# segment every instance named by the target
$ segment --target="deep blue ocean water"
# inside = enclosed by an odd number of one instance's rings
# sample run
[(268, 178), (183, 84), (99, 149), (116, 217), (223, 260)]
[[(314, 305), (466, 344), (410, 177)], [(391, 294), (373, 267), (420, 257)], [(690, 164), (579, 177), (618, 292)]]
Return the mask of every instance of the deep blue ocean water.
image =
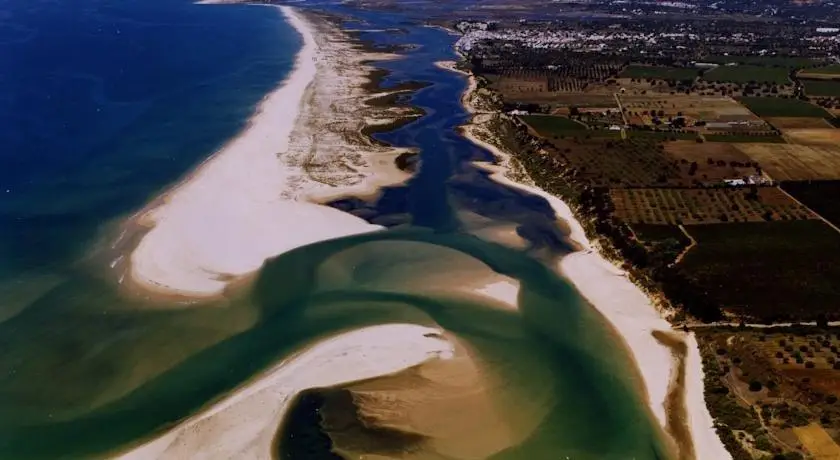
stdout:
[(81, 2), (0, 0), (0, 280), (50, 265), (58, 265), (79, 256), (103, 223), (135, 210), (197, 164), (243, 127), (257, 102), (289, 73), (302, 40), (277, 10), (269, 7), (229, 5), (195, 5), (185, 0), (86, 0)]

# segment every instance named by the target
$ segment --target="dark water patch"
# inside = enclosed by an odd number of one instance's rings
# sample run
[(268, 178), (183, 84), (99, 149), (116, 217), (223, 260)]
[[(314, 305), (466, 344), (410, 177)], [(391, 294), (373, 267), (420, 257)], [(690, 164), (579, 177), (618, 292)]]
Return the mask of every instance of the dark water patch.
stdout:
[(321, 389), (312, 389), (301, 392), (290, 405), (289, 411), (282, 426), (276, 437), (274, 449), (279, 459), (284, 460), (342, 460), (344, 458), (332, 452), (332, 442), (330, 438), (324, 431), (322, 425), (322, 412), (326, 398)]
[[(361, 453), (384, 456), (396, 456), (409, 451), (416, 451), (427, 438), (423, 435), (388, 426), (379, 426), (376, 420), (362, 415), (352, 390), (344, 388), (329, 388), (309, 391), (305, 393), (316, 393), (320, 404), (318, 410), (320, 431), (330, 439), (332, 452)], [(284, 436), (292, 434), (287, 430)], [(302, 459), (309, 457), (298, 456)], [(290, 456), (285, 458), (295, 458)]]
[(406, 152), (399, 154), (395, 160), (396, 166), (402, 171), (414, 173), (417, 170), (419, 163), (420, 158), (418, 154), (414, 152)]

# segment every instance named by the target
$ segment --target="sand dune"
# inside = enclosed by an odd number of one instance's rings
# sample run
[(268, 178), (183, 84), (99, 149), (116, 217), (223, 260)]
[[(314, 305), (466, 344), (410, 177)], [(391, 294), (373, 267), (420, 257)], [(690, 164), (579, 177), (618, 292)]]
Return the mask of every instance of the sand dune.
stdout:
[(454, 353), (453, 345), (443, 338), (441, 330), (409, 324), (389, 324), (369, 327), (341, 334), (320, 342), (277, 366), (201, 413), (181, 423), (164, 435), (117, 457), (121, 460), (144, 460), (221, 459), (238, 458), (254, 460), (273, 459), (272, 447), (275, 434), (293, 397), (301, 391), (309, 388), (335, 385), (394, 373), (433, 359), (450, 359)]

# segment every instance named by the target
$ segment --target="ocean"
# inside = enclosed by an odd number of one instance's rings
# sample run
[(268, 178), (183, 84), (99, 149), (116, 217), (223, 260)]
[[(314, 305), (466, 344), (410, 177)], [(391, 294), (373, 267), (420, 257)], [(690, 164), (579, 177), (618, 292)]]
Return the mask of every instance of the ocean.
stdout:
[[(539, 257), (473, 236), (470, 222), (480, 219), (511, 227), (528, 242), (556, 256), (572, 250), (550, 207), (543, 199), (496, 184), (470, 161), (491, 159), (489, 153), (470, 144), (453, 130), (468, 118), (458, 102), (465, 85), (464, 77), (435, 68), (434, 61), (453, 58), (453, 36), (408, 18), (354, 10), (342, 5), (319, 5), (331, 12), (355, 16), (349, 27), (401, 30), (360, 34), (363, 39), (385, 44), (416, 44), (405, 59), (380, 64), (391, 71), (384, 86), (412, 79), (434, 83), (411, 97), (428, 115), (395, 131), (376, 135), (380, 141), (421, 150), (421, 170), (404, 185), (387, 187), (375, 206), (380, 215), (409, 215), (413, 226), (307, 245), (268, 261), (250, 287), (196, 309), (178, 300), (165, 305), (122, 293), (107, 256), (123, 221), (176, 182), (244, 127), (258, 102), (289, 73), (302, 40), (277, 11), (263, 6), (197, 5), (177, 0), (61, 2), (3, 2), (0, 32), (0, 182), (0, 459), (101, 458), (154, 437), (317, 339), (375, 324), (408, 323), (441, 327), (465, 343), (497, 385), (490, 404), (508, 421), (515, 444), (493, 454), (494, 459), (653, 459), (666, 457), (661, 434), (639, 390), (639, 377), (618, 337), (567, 281), (557, 276)], [(296, 403), (289, 419), (277, 427), (278, 457), (305, 460), (330, 457), (329, 449), (384, 451), (372, 444), (347, 442), (347, 432), (313, 425), (312, 411), (323, 405), (317, 398)], [(478, 300), (435, 288), (439, 275), (502, 274), (520, 283), (517, 311), (494, 309)], [(413, 451), (431, 448), (411, 433), (395, 446)], [(361, 409), (337, 403), (323, 409), (342, 419)], [(281, 441), (314, 430), (319, 433), (303, 446)]]
[(37, 0), (32, 2), (4, 1), (0, 46), (0, 85), (3, 89), (0, 116), (0, 280), (7, 283), (32, 270), (42, 271), (45, 266), (60, 267), (81, 257), (103, 224), (136, 210), (189, 171), (243, 127), (258, 101), (288, 75), (301, 42), (298, 34), (272, 9), (233, 5), (198, 5), (179, 0), (66, 2)]

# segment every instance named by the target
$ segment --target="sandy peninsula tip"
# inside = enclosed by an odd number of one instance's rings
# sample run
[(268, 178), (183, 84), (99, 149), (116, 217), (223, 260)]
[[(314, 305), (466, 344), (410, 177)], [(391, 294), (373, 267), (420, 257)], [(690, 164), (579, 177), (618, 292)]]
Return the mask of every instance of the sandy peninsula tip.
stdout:
[(289, 6), (278, 9), (303, 38), (303, 45), (297, 55), (292, 73), (260, 103), (246, 128), (167, 194), (138, 215), (135, 222), (148, 229), (130, 255), (130, 279), (133, 285), (148, 291), (190, 297), (211, 297), (221, 294), (229, 284), (258, 270), (266, 259), (311, 243), (381, 229), (364, 220), (321, 204), (340, 195), (373, 193), (381, 185), (397, 183), (408, 177), (394, 166), (394, 159), (405, 150), (376, 144), (360, 133), (366, 120), (376, 123), (379, 118), (394, 117), (386, 108), (374, 108), (364, 105), (368, 93), (364, 89), (371, 67), (364, 62), (393, 56), (359, 51), (339, 30), (312, 20)]

